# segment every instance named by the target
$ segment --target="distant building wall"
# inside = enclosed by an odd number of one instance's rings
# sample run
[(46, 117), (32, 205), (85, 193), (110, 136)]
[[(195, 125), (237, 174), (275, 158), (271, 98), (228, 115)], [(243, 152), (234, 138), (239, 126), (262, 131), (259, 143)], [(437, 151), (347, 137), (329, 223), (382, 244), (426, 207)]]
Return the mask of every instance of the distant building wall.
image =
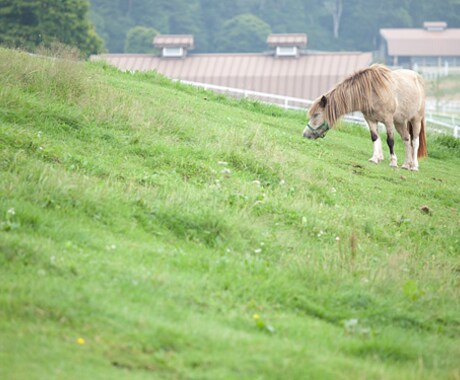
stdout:
[(460, 29), (447, 28), (446, 22), (425, 22), (423, 28), (417, 29), (402, 28), (398, 29), (380, 29), (381, 43), (381, 53), (387, 64), (409, 67), (420, 66), (442, 66), (446, 64), (453, 66), (460, 66)]

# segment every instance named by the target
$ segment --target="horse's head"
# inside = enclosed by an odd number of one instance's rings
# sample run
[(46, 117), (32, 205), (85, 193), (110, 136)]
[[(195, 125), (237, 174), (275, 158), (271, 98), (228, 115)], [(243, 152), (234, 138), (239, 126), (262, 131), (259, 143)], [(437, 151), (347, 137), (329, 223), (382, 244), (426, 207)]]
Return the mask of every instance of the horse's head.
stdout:
[(309, 115), (310, 119), (306, 127), (303, 132), (303, 137), (310, 139), (324, 138), (327, 132), (331, 128), (325, 118), (325, 110), (327, 103), (327, 99), (324, 95), (316, 100), (312, 105), (309, 110)]

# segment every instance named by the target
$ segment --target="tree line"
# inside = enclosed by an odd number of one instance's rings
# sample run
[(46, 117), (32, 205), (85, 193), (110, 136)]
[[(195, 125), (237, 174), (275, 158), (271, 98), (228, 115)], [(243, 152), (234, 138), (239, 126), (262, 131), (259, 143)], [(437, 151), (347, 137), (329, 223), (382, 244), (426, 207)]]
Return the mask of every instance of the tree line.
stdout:
[[(150, 37), (157, 33), (168, 34), (193, 34), (195, 38), (196, 52), (231, 52), (262, 51), (266, 49), (266, 38), (268, 33), (307, 33), (309, 39), (308, 48), (319, 50), (354, 50), (369, 51), (377, 49), (379, 29), (383, 27), (422, 27), (424, 21), (446, 21), (450, 27), (460, 27), (460, 0), (350, 0), (91, 0), (91, 17), (98, 32), (105, 41), (107, 49), (111, 52), (147, 52), (143, 50), (152, 49)], [(148, 42), (149, 46), (143, 46), (141, 35)]]
[(89, 8), (89, 0), (0, 0), (0, 45), (12, 48), (19, 48), (29, 51), (33, 51), (39, 46), (48, 47), (54, 44), (58, 43), (78, 48), (85, 57), (92, 53), (97, 53), (103, 50), (104, 42), (97, 34), (93, 25), (88, 16)]
[(446, 21), (449, 27), (460, 27), (460, 0), (440, 0), (436, 2), (429, 0), (0, 0), (0, 44), (30, 50), (37, 46), (58, 42), (79, 48), (84, 56), (105, 51), (116, 53), (150, 53), (155, 51), (151, 41), (156, 34), (193, 34), (195, 38), (195, 52), (255, 52), (267, 50), (266, 37), (271, 33), (308, 33), (308, 48), (318, 50), (350, 50), (371, 51), (378, 48), (379, 29), (385, 27), (421, 27), (424, 21)]

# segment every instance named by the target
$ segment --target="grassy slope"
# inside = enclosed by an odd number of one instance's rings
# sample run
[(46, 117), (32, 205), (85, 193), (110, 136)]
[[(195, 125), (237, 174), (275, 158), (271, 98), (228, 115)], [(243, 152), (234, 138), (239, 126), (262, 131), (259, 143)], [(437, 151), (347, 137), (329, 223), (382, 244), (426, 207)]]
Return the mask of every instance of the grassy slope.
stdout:
[[(317, 142), (301, 140), (304, 115), (247, 102), (238, 102), (173, 83), (153, 74), (122, 74), (104, 66), (45, 60), (0, 49), (0, 379), (308, 379), (435, 379), (460, 377), (459, 235), (460, 164), (458, 143), (450, 139), (429, 140), (430, 158), (421, 162), (420, 174), (367, 164), (372, 148), (366, 131), (347, 125)], [(397, 154), (403, 158), (402, 143), (397, 139)], [(426, 204), (430, 213), (419, 211)]]

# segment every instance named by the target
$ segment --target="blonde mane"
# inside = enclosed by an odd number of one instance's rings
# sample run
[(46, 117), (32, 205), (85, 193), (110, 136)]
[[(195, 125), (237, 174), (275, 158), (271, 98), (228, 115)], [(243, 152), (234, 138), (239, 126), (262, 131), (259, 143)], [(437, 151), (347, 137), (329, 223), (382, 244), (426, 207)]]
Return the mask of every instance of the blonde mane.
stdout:
[[(324, 95), (327, 100), (325, 108), (325, 119), (331, 127), (333, 126), (341, 116), (353, 111), (360, 110), (364, 112), (372, 110), (372, 102), (375, 96), (379, 97), (390, 90), (391, 78), (391, 70), (382, 65), (372, 65), (372, 66), (359, 71), (345, 79)], [(309, 111), (310, 116), (317, 112), (320, 107), (321, 97), (314, 102)]]

